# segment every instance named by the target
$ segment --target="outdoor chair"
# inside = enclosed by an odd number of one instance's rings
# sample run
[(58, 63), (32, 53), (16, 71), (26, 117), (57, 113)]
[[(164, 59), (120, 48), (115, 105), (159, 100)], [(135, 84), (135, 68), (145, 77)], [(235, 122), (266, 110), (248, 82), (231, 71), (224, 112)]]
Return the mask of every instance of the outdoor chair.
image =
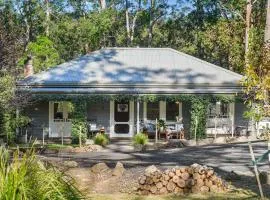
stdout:
[(168, 124), (165, 131), (166, 139), (172, 139), (174, 137), (177, 139), (183, 139), (184, 137), (184, 129), (183, 124), (175, 123), (171, 124)]
[(88, 126), (88, 133), (91, 138), (97, 133), (100, 131), (97, 126), (96, 120), (90, 120), (92, 121), (88, 121), (87, 128)]

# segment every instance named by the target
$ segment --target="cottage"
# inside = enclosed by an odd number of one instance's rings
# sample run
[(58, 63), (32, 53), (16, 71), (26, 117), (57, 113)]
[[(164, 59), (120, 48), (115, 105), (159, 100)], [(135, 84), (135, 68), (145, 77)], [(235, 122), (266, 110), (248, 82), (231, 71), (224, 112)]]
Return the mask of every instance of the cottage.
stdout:
[[(91, 129), (103, 129), (112, 137), (123, 137), (128, 138), (139, 132), (144, 124), (153, 122), (157, 119), (162, 119), (168, 124), (183, 124), (186, 137), (191, 137), (193, 129), (191, 127), (194, 122), (194, 116), (193, 119), (191, 98), (197, 98), (210, 95), (212, 99), (205, 112), (206, 130), (206, 134), (234, 134), (236, 127), (247, 127), (248, 123), (242, 116), (246, 106), (240, 101), (224, 101), (218, 97), (225, 96), (234, 99), (242, 90), (240, 83), (241, 75), (170, 48), (104, 48), (59, 65), (37, 74), (32, 74), (31, 65), (26, 66), (27, 77), (16, 84), (20, 92), (29, 91), (37, 98), (34, 104), (24, 110), (32, 120), (32, 127), (29, 131), (34, 137), (41, 138), (45, 127), (48, 131), (48, 137), (71, 137), (71, 111), (69, 103), (73, 100), (80, 99), (84, 100), (85, 106), (84, 113)], [(200, 123), (200, 119), (195, 119), (195, 123)]]

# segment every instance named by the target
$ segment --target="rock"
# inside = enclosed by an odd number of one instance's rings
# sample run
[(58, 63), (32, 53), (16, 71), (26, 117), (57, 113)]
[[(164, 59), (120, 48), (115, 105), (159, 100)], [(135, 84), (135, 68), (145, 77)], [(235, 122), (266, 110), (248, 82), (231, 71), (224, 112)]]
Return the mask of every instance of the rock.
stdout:
[(91, 167), (91, 172), (96, 173), (94, 174), (102, 173), (110, 171), (110, 168), (106, 165), (107, 164), (103, 162), (101, 163), (95, 164), (95, 165)]
[(73, 152), (73, 149), (75, 149), (71, 146), (67, 146), (58, 150), (62, 153), (68, 153)]
[(195, 140), (190, 140), (182, 139), (180, 140), (184, 147), (185, 146), (196, 146), (197, 145)]
[(93, 145), (94, 143), (94, 141), (90, 139), (87, 139), (85, 143), (85, 145)]
[(112, 175), (115, 176), (122, 176), (125, 170), (125, 169), (122, 163), (121, 162), (117, 162), (117, 163), (114, 169), (113, 170)]
[(141, 144), (134, 144), (134, 151), (138, 152), (143, 151), (147, 150), (146, 149), (146, 146)]
[(150, 166), (145, 169), (145, 173), (143, 173), (147, 176), (151, 176), (151, 174), (153, 174), (155, 172), (159, 171), (156, 166), (152, 165)]
[(214, 139), (213, 143), (220, 144), (226, 144), (227, 142), (225, 137), (218, 137)]
[(236, 180), (240, 180), (241, 178), (241, 176), (237, 174), (233, 171), (232, 171), (228, 173), (225, 178), (227, 180), (231, 180), (229, 181)]
[(214, 139), (212, 138), (205, 138), (207, 139), (202, 139), (197, 141), (197, 145), (208, 145), (213, 143)]
[(270, 172), (266, 171), (261, 171), (263, 172), (260, 172), (259, 176), (262, 184), (265, 184), (270, 185)]
[(78, 163), (75, 161), (64, 161), (63, 164), (65, 167), (74, 168), (78, 166)]

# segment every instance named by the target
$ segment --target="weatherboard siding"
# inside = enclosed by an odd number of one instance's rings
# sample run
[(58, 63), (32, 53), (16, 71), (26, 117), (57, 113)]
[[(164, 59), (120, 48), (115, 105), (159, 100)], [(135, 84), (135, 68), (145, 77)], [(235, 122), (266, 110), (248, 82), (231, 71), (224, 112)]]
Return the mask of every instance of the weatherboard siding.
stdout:
[(105, 128), (105, 132), (108, 133), (110, 132), (110, 105), (109, 101), (104, 101), (106, 102), (94, 102), (88, 103), (87, 108), (87, 120), (90, 121), (96, 121), (97, 127), (99, 129), (103, 127)]
[(39, 102), (29, 106), (24, 109), (24, 113), (31, 119), (31, 126), (27, 129), (28, 131), (28, 135), (31, 135), (33, 140), (35, 138), (39, 139), (42, 139), (42, 135), (43, 129), (47, 129), (48, 131), (49, 125), (49, 102), (44, 102), (46, 101), (42, 102)]

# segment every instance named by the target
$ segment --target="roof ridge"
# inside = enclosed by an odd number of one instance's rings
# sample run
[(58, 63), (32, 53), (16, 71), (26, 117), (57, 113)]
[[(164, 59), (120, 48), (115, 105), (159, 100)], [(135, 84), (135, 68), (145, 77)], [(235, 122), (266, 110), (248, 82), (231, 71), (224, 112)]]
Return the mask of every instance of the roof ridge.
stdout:
[(131, 50), (136, 49), (136, 50), (140, 49), (147, 50), (155, 49), (168, 50), (172, 48), (166, 47), (162, 48), (164, 47), (106, 47), (98, 50), (96, 51), (104, 50), (109, 49), (107, 50), (112, 49), (120, 49), (118, 50), (125, 49), (129, 49)]
[(235, 75), (242, 78), (242, 75), (232, 71), (216, 65), (201, 59), (194, 56), (192, 56), (188, 54), (184, 53), (180, 51), (178, 51), (172, 48), (167, 48), (170, 50), (178, 54), (180, 54), (184, 56), (189, 57), (193, 59), (202, 63), (204, 63), (212, 67), (223, 71), (229, 73), (233, 75)]

